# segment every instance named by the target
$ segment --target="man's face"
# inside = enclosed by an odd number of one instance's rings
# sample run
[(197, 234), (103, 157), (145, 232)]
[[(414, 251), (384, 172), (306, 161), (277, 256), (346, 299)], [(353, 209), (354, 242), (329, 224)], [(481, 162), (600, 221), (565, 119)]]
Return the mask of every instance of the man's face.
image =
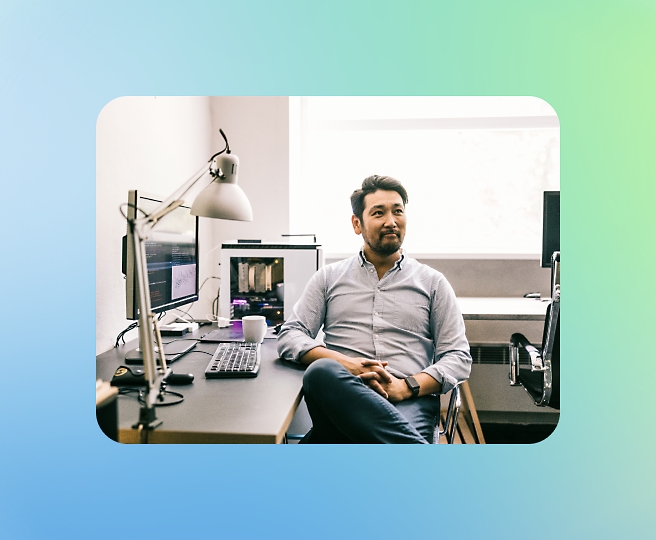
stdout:
[(388, 256), (398, 251), (404, 240), (406, 225), (405, 211), (402, 198), (396, 191), (379, 190), (367, 195), (364, 200), (365, 205), (362, 220), (353, 215), (352, 220), (355, 234), (361, 234), (366, 245), (376, 254), (382, 256)]

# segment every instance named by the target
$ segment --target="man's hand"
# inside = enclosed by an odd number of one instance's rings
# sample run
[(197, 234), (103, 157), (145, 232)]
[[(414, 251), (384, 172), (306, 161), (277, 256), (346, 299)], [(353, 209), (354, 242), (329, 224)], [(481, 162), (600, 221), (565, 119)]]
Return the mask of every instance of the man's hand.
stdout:
[[(365, 384), (391, 402), (398, 402), (412, 397), (412, 392), (403, 379), (396, 378), (385, 370), (386, 361), (378, 361), (361, 358), (352, 358), (318, 345), (306, 353), (300, 358), (301, 362), (308, 365), (319, 358), (331, 358), (339, 362), (352, 374), (360, 377)], [(420, 383), (420, 395), (440, 392), (441, 384), (426, 373), (419, 373), (414, 375), (415, 379)]]
[(401, 379), (396, 377), (392, 377), (392, 380), (387, 384), (382, 385), (383, 390), (387, 393), (387, 399), (393, 403), (402, 401), (410, 398), (413, 394), (403, 378)]
[(322, 346), (318, 346), (305, 353), (300, 359), (301, 362), (307, 365), (320, 358), (331, 358), (337, 361), (349, 371), (352, 375), (359, 376), (365, 384), (387, 399), (389, 394), (383, 389), (382, 384), (389, 384), (393, 378), (385, 369), (387, 362), (383, 362), (362, 358), (352, 358), (338, 352), (330, 350)]
[(359, 376), (365, 384), (388, 400), (388, 393), (385, 389), (385, 386), (391, 384), (394, 377), (385, 370), (386, 362), (381, 362), (373, 360), (363, 359), (353, 359), (353, 367), (345, 366), (353, 375)]

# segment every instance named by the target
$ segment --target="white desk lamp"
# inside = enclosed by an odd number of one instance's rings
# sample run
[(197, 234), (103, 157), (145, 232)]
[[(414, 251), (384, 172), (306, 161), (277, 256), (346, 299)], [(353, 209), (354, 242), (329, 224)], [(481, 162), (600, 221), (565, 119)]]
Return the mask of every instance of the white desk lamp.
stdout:
[[(155, 412), (155, 406), (163, 394), (166, 377), (172, 372), (167, 366), (160, 334), (155, 315), (151, 310), (149, 282), (147, 268), (145, 243), (154, 227), (160, 219), (184, 203), (184, 196), (199, 182), (210, 177), (214, 180), (196, 196), (191, 208), (192, 215), (221, 219), (244, 221), (252, 221), (252, 209), (247, 197), (237, 184), (238, 157), (231, 153), (224, 131), (219, 130), (226, 143), (226, 148), (209, 159), (210, 166), (205, 165), (195, 174), (161, 203), (148, 215), (128, 221), (134, 248), (139, 307), (139, 346), (142, 353), (146, 382), (146, 394), (140, 413), (139, 421), (134, 427), (140, 429), (140, 442), (147, 442), (148, 432), (159, 425)], [(155, 342), (159, 353), (159, 365), (156, 360)]]

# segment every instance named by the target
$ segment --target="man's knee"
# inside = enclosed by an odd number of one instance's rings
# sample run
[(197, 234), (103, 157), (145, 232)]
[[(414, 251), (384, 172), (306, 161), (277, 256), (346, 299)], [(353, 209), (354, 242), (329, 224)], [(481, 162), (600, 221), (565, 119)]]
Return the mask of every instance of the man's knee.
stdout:
[(338, 362), (332, 359), (327, 358), (323, 358), (315, 361), (309, 365), (305, 372), (303, 379), (303, 388), (306, 393), (311, 393), (313, 389), (320, 388), (325, 388), (341, 378), (348, 374), (345, 368)]

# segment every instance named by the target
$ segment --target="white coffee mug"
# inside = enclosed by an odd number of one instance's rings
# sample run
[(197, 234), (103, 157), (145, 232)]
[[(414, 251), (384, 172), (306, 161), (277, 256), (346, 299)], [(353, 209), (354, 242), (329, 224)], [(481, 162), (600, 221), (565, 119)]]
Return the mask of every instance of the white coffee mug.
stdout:
[(265, 316), (253, 315), (242, 317), (242, 328), (245, 342), (258, 343), (262, 343), (267, 331), (267, 325)]

